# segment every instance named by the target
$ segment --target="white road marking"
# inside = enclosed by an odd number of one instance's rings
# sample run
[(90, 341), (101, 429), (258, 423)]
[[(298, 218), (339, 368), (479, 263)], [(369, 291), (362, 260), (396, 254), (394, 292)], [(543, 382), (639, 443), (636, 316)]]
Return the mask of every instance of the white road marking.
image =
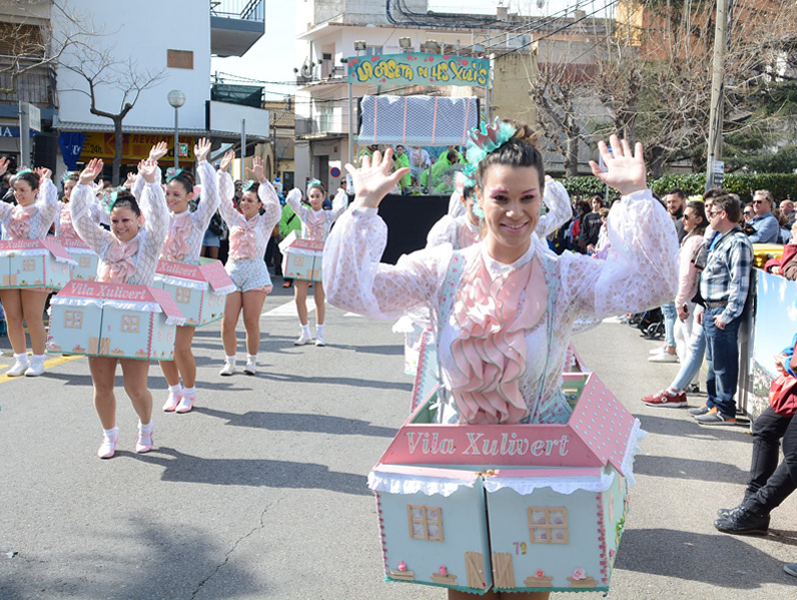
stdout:
[[(292, 300), (281, 305), (276, 308), (261, 314), (261, 318), (270, 317), (282, 318), (289, 317), (297, 317), (296, 307), (295, 302)], [(312, 301), (308, 301), (307, 305), (308, 307), (308, 313), (311, 313), (316, 309)]]
[(362, 315), (352, 312), (348, 312), (344, 314), (344, 317), (358, 317), (362, 318)]

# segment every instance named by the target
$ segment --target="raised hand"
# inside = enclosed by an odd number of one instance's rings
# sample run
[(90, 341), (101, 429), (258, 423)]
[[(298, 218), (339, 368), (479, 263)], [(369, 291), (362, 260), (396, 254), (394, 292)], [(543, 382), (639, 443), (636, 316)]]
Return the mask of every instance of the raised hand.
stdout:
[(375, 151), (372, 158), (366, 155), (362, 157), (362, 167), (356, 168), (348, 163), (345, 167), (352, 177), (356, 192), (354, 207), (361, 207), (376, 208), (387, 193), (389, 193), (411, 169), (404, 167), (391, 173), (393, 166), (393, 149), (389, 147), (383, 156), (379, 151)]
[(34, 169), (34, 172), (39, 175), (41, 180), (47, 179), (51, 180), (52, 176), (52, 171), (45, 167), (39, 167)]
[(149, 184), (155, 183), (156, 180), (157, 170), (158, 169), (157, 162), (153, 160), (147, 160), (139, 163), (139, 167), (138, 171), (140, 175), (144, 178), (145, 182)]
[(211, 142), (206, 138), (201, 138), (194, 147), (194, 151), (197, 162), (200, 163), (206, 160), (210, 152), (211, 148)]
[(4, 158), (0, 158), (0, 176), (2, 176), (7, 171), (9, 163), (9, 159), (6, 157), (2, 157)]
[(166, 141), (161, 141), (151, 147), (148, 158), (148, 160), (153, 160), (157, 162), (168, 153), (168, 146)]
[(234, 151), (227, 151), (224, 155), (220, 163), (219, 170), (226, 173), (231, 163), (235, 156)]
[(595, 161), (590, 161), (590, 166), (594, 175), (604, 183), (617, 190), (624, 196), (646, 188), (646, 172), (643, 154), (643, 148), (641, 143), (637, 142), (632, 153), (629, 143), (625, 139), (621, 140), (614, 134), (610, 136), (611, 153), (603, 141), (599, 142), (598, 149), (608, 171), (603, 171)]
[(126, 176), (126, 180), (124, 186), (124, 188), (128, 190), (132, 190), (135, 183), (136, 178), (136, 174), (132, 172), (128, 172)]
[(253, 159), (253, 168), (246, 168), (246, 171), (254, 176), (256, 181), (261, 182), (265, 180), (264, 171), (264, 166), (262, 158), (256, 155)]
[(97, 178), (102, 171), (104, 165), (102, 159), (96, 158), (91, 159), (79, 176), (79, 183), (82, 185), (89, 185)]

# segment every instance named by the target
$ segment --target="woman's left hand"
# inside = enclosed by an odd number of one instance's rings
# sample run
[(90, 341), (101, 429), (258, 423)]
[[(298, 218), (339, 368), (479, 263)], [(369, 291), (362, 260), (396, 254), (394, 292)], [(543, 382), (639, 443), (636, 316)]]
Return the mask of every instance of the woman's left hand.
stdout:
[(352, 177), (356, 194), (353, 207), (377, 208), (386, 194), (390, 192), (406, 174), (410, 172), (409, 168), (404, 167), (391, 173), (393, 166), (393, 149), (389, 147), (383, 156), (379, 151), (375, 151), (372, 158), (366, 155), (362, 157), (362, 166), (358, 169), (350, 164), (346, 164), (346, 168)]
[(255, 180), (262, 183), (265, 179), (264, 172), (264, 166), (262, 158), (256, 155), (253, 159), (253, 168), (246, 168), (247, 172), (255, 176)]
[(610, 138), (611, 152), (603, 141), (598, 142), (598, 149), (607, 170), (601, 169), (599, 165), (593, 161), (589, 162), (594, 176), (604, 183), (617, 190), (623, 195), (628, 195), (634, 192), (646, 189), (646, 171), (642, 144), (637, 141), (633, 153), (627, 140), (620, 140), (614, 133)]

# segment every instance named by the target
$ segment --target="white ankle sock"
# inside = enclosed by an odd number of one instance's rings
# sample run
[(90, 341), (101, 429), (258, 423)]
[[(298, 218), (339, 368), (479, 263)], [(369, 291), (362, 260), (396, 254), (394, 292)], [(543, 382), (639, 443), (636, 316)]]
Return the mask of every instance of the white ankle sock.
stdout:
[(309, 324), (305, 325), (302, 325), (301, 327), (303, 335), (309, 336), (311, 335), (310, 328)]
[(28, 355), (26, 351), (25, 353), (15, 354), (14, 355), (15, 360), (20, 363), (27, 364), (29, 363)]
[(247, 362), (256, 363), (257, 361), (257, 354), (251, 355), (253, 354), (247, 354)]
[(39, 362), (43, 363), (46, 357), (45, 353), (41, 355), (31, 354), (31, 361), (34, 362)]
[(231, 355), (233, 356), (226, 356), (225, 359), (227, 363), (234, 365), (236, 361), (236, 355)]
[(316, 327), (316, 332), (321, 333), (322, 333), (325, 325), (323, 323), (321, 324), (317, 324)]
[(183, 388), (182, 393), (183, 397), (191, 397), (191, 398), (195, 397), (196, 393), (196, 388), (194, 387), (189, 388), (185, 387), (187, 388)]
[(118, 436), (119, 430), (116, 426), (110, 429), (105, 429), (103, 430), (104, 434), (105, 437), (109, 439), (118, 439)]
[(145, 425), (143, 424), (139, 421), (138, 430), (139, 428), (139, 433), (142, 435), (149, 435), (152, 433), (153, 429), (153, 423), (151, 422)]
[(169, 385), (168, 388), (169, 392), (173, 394), (173, 395), (177, 395), (181, 394), (182, 387), (179, 383), (175, 385)]

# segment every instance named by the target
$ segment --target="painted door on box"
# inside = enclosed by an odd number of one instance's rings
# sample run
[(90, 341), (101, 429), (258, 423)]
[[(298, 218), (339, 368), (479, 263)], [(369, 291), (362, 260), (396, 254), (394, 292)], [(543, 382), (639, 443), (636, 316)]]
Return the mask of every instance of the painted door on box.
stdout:
[(515, 580), (512, 557), (511, 553), (492, 553), (493, 581), (494, 587), (502, 589), (510, 589), (515, 587)]
[(482, 553), (470, 552), (466, 552), (465, 555), (466, 573), (467, 587), (479, 589), (484, 589), (486, 586), (484, 576), (484, 565)]

